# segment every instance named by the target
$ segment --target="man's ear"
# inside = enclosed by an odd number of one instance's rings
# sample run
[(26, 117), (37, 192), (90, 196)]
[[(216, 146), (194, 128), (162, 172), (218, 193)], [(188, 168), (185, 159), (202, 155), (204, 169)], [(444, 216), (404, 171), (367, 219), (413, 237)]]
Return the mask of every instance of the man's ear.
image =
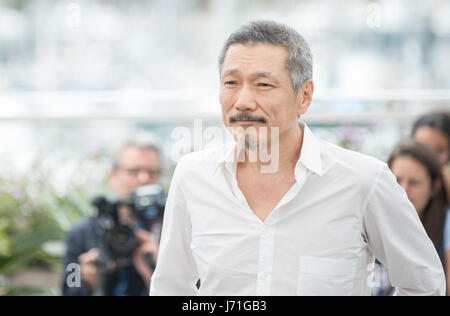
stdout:
[(307, 80), (299, 89), (297, 96), (298, 116), (300, 116), (306, 113), (312, 101), (312, 98), (314, 90), (314, 84), (312, 80)]

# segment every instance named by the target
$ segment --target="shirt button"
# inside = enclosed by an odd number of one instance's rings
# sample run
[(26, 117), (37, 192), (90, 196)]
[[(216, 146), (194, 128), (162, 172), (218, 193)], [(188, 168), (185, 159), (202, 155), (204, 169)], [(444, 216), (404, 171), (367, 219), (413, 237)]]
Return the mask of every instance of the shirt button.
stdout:
[(271, 230), (269, 225), (265, 224), (264, 226), (264, 230), (267, 232), (271, 232), (269, 231)]
[(266, 280), (268, 276), (268, 273), (266, 272), (262, 272), (264, 273), (261, 273), (260, 279), (262, 280)]

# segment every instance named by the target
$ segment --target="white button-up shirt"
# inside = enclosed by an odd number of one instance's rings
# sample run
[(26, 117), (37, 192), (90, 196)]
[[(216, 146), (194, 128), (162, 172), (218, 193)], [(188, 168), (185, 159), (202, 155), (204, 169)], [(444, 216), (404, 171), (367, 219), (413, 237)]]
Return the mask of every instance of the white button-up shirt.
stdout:
[[(150, 295), (248, 295), (369, 295), (376, 279), (373, 272), (375, 257), (388, 268), (391, 283), (400, 295), (445, 295), (445, 279), (441, 263), (433, 245), (426, 233), (413, 206), (385, 163), (372, 158), (317, 139), (305, 124), (302, 149), (295, 171), (296, 182), (263, 222), (252, 211), (237, 184), (236, 175), (235, 142), (186, 155), (180, 159), (174, 174), (166, 206), (157, 267), (152, 277)], [(199, 278), (201, 284), (200, 288), (195, 287)]]

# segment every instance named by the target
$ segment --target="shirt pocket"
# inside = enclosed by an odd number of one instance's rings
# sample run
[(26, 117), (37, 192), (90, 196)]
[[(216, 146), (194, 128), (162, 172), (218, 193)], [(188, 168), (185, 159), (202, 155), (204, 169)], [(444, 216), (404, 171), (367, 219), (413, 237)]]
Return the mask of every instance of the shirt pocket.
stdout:
[(301, 256), (299, 262), (299, 269), (297, 291), (297, 295), (308, 296), (348, 296), (352, 294), (353, 287), (356, 276), (356, 271), (358, 262), (358, 258), (352, 259), (337, 259), (306, 256)]

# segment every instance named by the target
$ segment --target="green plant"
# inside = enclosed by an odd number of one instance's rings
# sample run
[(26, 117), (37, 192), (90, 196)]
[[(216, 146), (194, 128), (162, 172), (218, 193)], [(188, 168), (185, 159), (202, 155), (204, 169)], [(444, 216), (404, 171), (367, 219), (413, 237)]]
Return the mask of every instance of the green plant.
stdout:
[(105, 177), (107, 173), (106, 153), (97, 151), (94, 156), (90, 153), (68, 151), (61, 145), (57, 150), (50, 152), (44, 149), (37, 154), (33, 162), (27, 170), (22, 172), (11, 172), (7, 175), (1, 174), (0, 179), (0, 295), (51, 295), (53, 289), (43, 288), (32, 288), (12, 286), (1, 284), (1, 276), (33, 267), (44, 267), (48, 269), (61, 270), (61, 258), (45, 252), (43, 246), (50, 241), (63, 241), (68, 230), (72, 225), (83, 217), (92, 215), (93, 211), (90, 202), (92, 196), (105, 188)]

